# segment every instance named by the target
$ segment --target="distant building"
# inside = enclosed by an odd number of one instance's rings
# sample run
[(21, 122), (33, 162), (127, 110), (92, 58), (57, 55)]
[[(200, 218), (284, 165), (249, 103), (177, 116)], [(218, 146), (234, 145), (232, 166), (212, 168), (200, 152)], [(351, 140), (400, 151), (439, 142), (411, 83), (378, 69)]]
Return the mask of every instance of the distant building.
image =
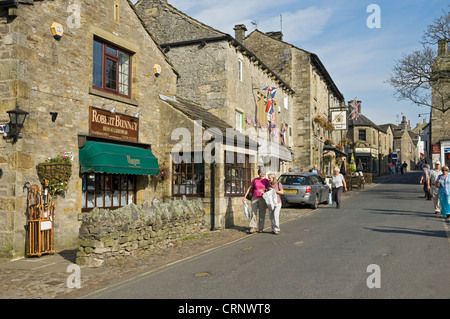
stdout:
[(413, 132), (409, 124), (406, 119), (406, 116), (403, 116), (402, 121), (400, 125), (390, 124), (379, 125), (386, 130), (388, 126), (392, 131), (393, 136), (392, 157), (392, 161), (394, 164), (398, 163), (402, 163), (402, 164), (406, 162), (408, 166), (408, 170), (416, 168), (416, 164), (419, 162), (420, 158), (418, 151), (419, 134)]
[(361, 113), (361, 102), (358, 100), (358, 115), (356, 119), (349, 119), (347, 137), (353, 141), (353, 148), (347, 152), (354, 152), (354, 156), (355, 162), (358, 168), (367, 173), (371, 173), (375, 175), (380, 175), (387, 174), (387, 170), (388, 164), (391, 160), (393, 139), (393, 134), (390, 126), (381, 126), (377, 125)]

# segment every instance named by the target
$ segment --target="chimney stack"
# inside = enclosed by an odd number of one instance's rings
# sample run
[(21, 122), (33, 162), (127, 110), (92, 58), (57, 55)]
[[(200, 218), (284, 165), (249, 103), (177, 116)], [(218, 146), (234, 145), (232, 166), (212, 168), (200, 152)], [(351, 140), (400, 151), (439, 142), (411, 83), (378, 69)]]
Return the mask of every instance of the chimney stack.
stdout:
[(265, 34), (272, 38), (276, 40), (282, 41), (283, 39), (283, 33), (280, 31), (275, 31), (273, 32), (266, 32)]
[(246, 26), (243, 24), (238, 24), (240, 25), (235, 25), (234, 29), (235, 31), (235, 38), (239, 43), (243, 44), (244, 42), (245, 37), (245, 33), (247, 30)]

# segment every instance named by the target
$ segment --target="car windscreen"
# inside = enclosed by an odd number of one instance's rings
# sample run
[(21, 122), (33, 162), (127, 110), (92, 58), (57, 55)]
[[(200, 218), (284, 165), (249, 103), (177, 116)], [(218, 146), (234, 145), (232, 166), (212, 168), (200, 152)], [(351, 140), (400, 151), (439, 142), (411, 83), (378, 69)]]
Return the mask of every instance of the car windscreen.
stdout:
[(307, 185), (307, 177), (298, 175), (283, 175), (279, 177), (278, 182), (282, 183), (280, 184), (291, 185)]

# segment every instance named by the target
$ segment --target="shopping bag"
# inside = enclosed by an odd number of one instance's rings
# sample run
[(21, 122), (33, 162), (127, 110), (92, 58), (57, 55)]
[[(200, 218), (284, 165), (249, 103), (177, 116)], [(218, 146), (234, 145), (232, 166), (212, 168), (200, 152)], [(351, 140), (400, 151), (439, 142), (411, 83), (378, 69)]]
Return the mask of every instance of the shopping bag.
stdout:
[(269, 210), (272, 211), (276, 205), (277, 203), (277, 199), (276, 195), (277, 195), (274, 189), (271, 189), (263, 194), (263, 199), (264, 199)]
[(332, 193), (329, 193), (328, 198), (328, 204), (331, 205), (333, 204)]
[(244, 213), (247, 219), (250, 219), (250, 213), (248, 205), (248, 204), (246, 201), (243, 203), (244, 207)]

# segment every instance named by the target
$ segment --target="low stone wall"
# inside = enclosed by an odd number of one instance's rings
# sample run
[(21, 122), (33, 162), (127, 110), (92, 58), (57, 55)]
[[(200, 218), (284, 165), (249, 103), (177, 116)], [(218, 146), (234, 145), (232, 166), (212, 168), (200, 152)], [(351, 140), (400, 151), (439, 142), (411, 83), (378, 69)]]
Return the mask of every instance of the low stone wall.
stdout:
[(82, 224), (79, 233), (79, 245), (76, 262), (80, 265), (96, 267), (112, 264), (126, 256), (133, 255), (140, 251), (161, 245), (170, 245), (188, 236), (199, 234), (205, 231), (204, 211), (201, 200), (183, 200), (172, 200), (166, 204), (155, 200), (151, 204), (145, 203), (139, 206), (132, 204), (113, 211), (104, 209), (95, 209), (85, 215), (82, 220)]

